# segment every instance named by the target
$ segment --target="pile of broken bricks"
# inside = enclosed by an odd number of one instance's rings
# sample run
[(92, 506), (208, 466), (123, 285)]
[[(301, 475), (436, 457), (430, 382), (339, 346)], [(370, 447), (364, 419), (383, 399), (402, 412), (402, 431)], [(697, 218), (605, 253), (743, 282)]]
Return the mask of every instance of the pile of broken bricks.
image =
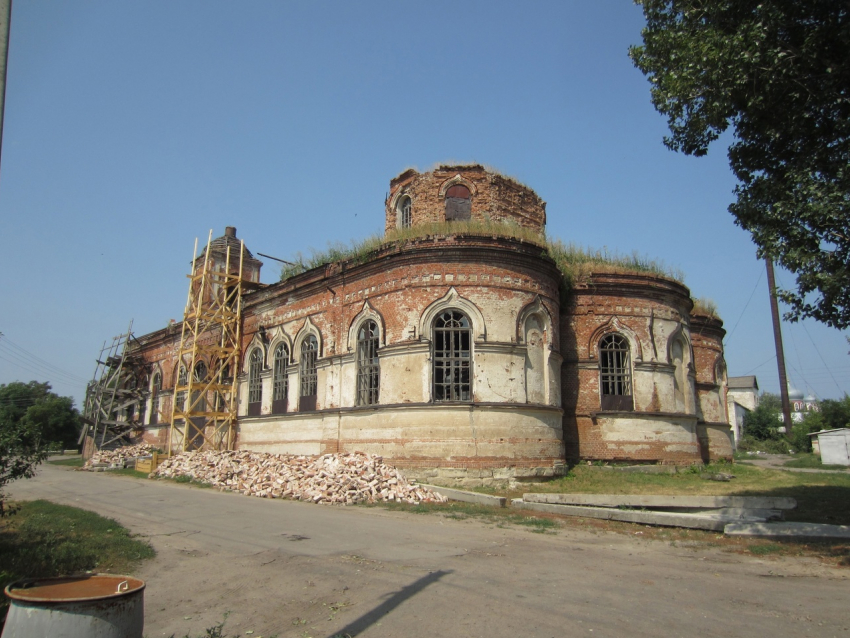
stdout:
[(111, 468), (123, 468), (130, 462), (140, 457), (149, 456), (158, 449), (154, 446), (149, 444), (140, 444), (136, 445), (120, 447), (113, 450), (99, 450), (95, 451), (91, 458), (85, 462), (83, 469), (92, 471), (100, 469)]
[(268, 498), (282, 498), (328, 504), (351, 504), (363, 502), (404, 502), (414, 504), (425, 502), (446, 502), (446, 498), (427, 488), (410, 483), (398, 469), (383, 463), (382, 457), (361, 453), (327, 454), (316, 457), (282, 455), (244, 451), (201, 451), (181, 453), (164, 461), (150, 476), (173, 478), (184, 476), (217, 487), (253, 496)]

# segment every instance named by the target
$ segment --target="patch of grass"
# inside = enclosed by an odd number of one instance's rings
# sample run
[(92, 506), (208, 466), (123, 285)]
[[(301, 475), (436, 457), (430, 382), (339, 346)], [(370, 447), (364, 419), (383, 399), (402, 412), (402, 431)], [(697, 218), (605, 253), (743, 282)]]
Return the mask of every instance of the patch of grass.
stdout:
[(83, 459), (80, 457), (75, 458), (61, 459), (47, 461), (53, 465), (73, 467), (82, 467), (84, 463)]
[(148, 479), (148, 473), (139, 471), (137, 471), (133, 468), (119, 468), (121, 469), (108, 470), (108, 473), (112, 475), (124, 476), (128, 476), (134, 478), (139, 478)]
[(819, 454), (809, 453), (799, 453), (792, 459), (782, 464), (786, 467), (794, 468), (815, 469), (844, 470), (849, 469), (845, 466), (839, 465), (824, 465)]
[(747, 548), (750, 553), (757, 555), (763, 555), (781, 553), (785, 550), (785, 546), (775, 543), (754, 543)]
[[(0, 521), (0, 587), (5, 588), (9, 583), (25, 577), (40, 578), (67, 575), (95, 569), (100, 572), (125, 573), (131, 571), (138, 561), (153, 557), (155, 552), (148, 542), (138, 539), (116, 521), (85, 510), (38, 500), (18, 503), (19, 508), (15, 514)], [(0, 601), (0, 614), (5, 615), (4, 601)]]

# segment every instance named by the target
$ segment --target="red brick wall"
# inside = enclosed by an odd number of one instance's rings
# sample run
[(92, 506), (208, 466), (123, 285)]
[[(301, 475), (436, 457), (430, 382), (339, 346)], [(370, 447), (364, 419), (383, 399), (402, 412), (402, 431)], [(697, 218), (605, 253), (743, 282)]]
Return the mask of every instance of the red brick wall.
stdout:
[(442, 166), (433, 171), (421, 174), (411, 168), (391, 181), (386, 208), (386, 232), (395, 229), (398, 223), (395, 205), (401, 195), (409, 195), (412, 201), (411, 216), (413, 225), (445, 221), (445, 201), (440, 194), (441, 186), (459, 174), (472, 187), (471, 214), (472, 220), (512, 221), (524, 227), (542, 231), (545, 227), (546, 219), (545, 202), (532, 190), (511, 179), (477, 165), (467, 166)]

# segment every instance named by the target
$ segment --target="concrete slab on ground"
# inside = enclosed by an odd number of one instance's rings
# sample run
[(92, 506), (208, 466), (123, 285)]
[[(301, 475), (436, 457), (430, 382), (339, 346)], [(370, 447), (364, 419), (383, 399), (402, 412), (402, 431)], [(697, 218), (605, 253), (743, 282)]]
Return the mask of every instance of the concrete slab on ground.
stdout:
[(724, 532), (730, 536), (743, 536), (805, 540), (850, 540), (850, 526), (845, 526), (795, 522), (767, 523), (747, 523), (739, 522), (726, 525)]
[[(526, 502), (522, 499), (514, 499), (511, 503), (512, 507), (530, 510), (547, 512), (567, 516), (612, 520), (658, 526), (678, 527), (714, 531), (722, 531), (729, 523), (741, 522), (741, 518), (706, 514), (693, 514), (639, 510), (623, 510), (611, 508), (568, 505), (531, 502)], [(746, 522), (763, 522), (763, 519), (754, 518)]]
[(467, 491), (433, 485), (420, 483), (418, 484), (440, 494), (451, 500), (492, 506), (497, 507), (506, 507), (506, 497), (494, 496)]
[(560, 494), (530, 493), (523, 495), (523, 501), (528, 502), (576, 505), (587, 505), (597, 507), (671, 507), (715, 509), (719, 508), (776, 509), (789, 510), (797, 507), (796, 499), (784, 497), (707, 496), (667, 495), (617, 495), (595, 494)]

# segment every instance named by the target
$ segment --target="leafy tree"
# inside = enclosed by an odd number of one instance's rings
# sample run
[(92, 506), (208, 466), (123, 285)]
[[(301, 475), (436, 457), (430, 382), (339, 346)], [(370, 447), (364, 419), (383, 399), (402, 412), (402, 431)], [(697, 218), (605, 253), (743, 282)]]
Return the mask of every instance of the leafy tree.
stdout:
[(45, 459), (52, 443), (75, 447), (80, 425), (79, 415), (70, 397), (61, 397), (52, 392), (49, 384), (32, 381), (28, 383), (16, 382), (0, 385), (0, 517), (6, 511), (2, 489), (6, 484), (19, 478), (28, 478), (34, 475), (36, 465)]
[(768, 393), (762, 393), (758, 407), (744, 415), (743, 429), (746, 435), (760, 441), (775, 440), (782, 438), (782, 434), (778, 430), (781, 424), (781, 401), (778, 396)]
[(729, 208), (737, 223), (751, 233), (760, 257), (769, 257), (796, 274), (796, 290), (783, 290), (778, 294), (792, 309), (786, 318), (812, 317), (838, 329), (850, 326), (850, 99), (850, 5), (844, 0), (636, 0), (643, 8), (647, 24), (643, 31), (643, 45), (630, 48), (630, 59), (650, 80), (652, 104), (667, 118), (671, 135), (663, 140), (670, 149), (697, 156), (706, 155), (709, 145), (731, 126), (735, 137), (727, 152), (731, 167), (740, 182), (735, 190), (737, 199)]
[(823, 429), (834, 429), (850, 427), (850, 397), (846, 393), (843, 398), (839, 400), (826, 399), (819, 403), (823, 420)]

